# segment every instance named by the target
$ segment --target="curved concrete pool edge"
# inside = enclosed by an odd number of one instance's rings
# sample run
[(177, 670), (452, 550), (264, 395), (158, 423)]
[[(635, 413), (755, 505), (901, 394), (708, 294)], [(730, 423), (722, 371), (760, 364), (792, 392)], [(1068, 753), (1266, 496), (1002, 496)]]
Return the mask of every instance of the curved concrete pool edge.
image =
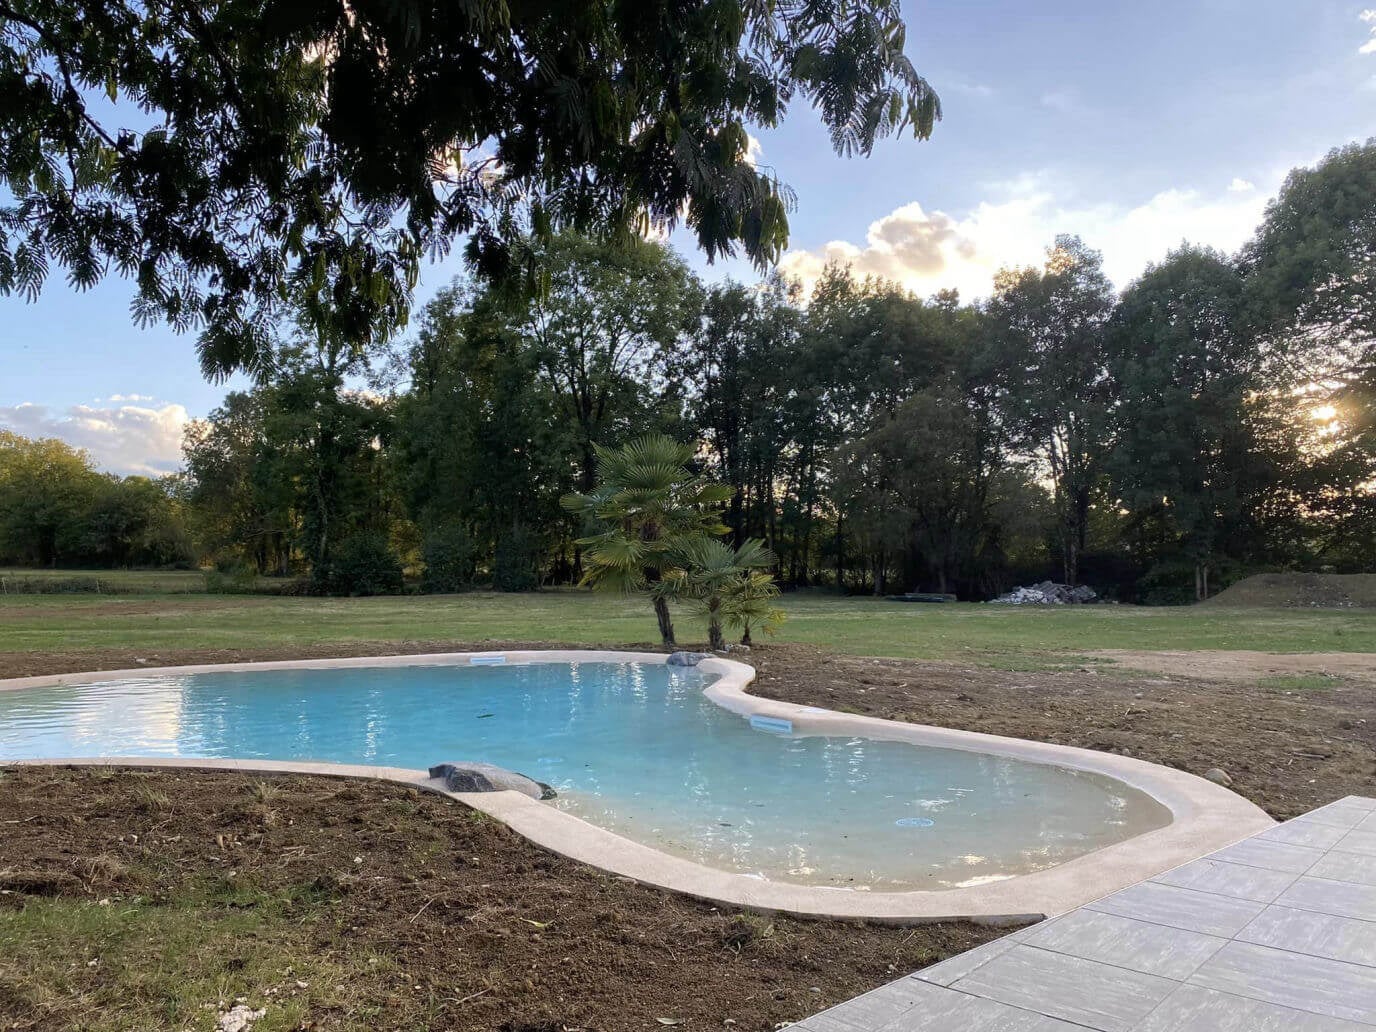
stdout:
[[(983, 885), (936, 891), (876, 892), (778, 882), (717, 870), (617, 835), (516, 792), (451, 793), (421, 770), (301, 761), (124, 757), (0, 760), (0, 765), (107, 766), (226, 770), (244, 773), (297, 773), (382, 779), (447, 795), (497, 819), (535, 843), (558, 854), (643, 883), (722, 904), (764, 911), (784, 911), (805, 916), (910, 923), (963, 919), (995, 923), (1014, 923), (1059, 914), (1227, 846), (1275, 823), (1260, 808), (1236, 794), (1194, 775), (1133, 758), (1071, 747), (867, 717), (770, 700), (747, 693), (756, 671), (744, 663), (714, 657), (702, 661), (698, 668), (719, 678), (704, 691), (714, 703), (743, 716), (786, 723), (793, 734), (852, 736), (984, 753), (1100, 773), (1148, 793), (1172, 812), (1172, 823), (1045, 870)], [(666, 662), (665, 654), (591, 650), (461, 653), (203, 665), (50, 675), (0, 681), (0, 691), (141, 677), (239, 671), (481, 663)]]

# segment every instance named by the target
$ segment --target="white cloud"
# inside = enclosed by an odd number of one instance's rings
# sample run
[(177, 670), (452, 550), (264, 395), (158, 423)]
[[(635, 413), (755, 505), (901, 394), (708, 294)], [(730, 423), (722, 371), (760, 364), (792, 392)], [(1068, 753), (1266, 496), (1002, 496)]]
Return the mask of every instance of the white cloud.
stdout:
[(979, 98), (988, 98), (995, 95), (995, 89), (987, 84), (957, 79), (943, 79), (939, 83), (940, 91), (949, 90)]
[(1371, 38), (1359, 48), (1359, 53), (1364, 55), (1376, 53), (1376, 9), (1368, 9), (1361, 12), (1360, 17), (1361, 21), (1371, 26)]
[(870, 225), (863, 245), (838, 239), (816, 249), (788, 251), (780, 263), (781, 270), (811, 286), (829, 261), (850, 265), (857, 276), (873, 275), (897, 281), (922, 296), (953, 287), (966, 298), (988, 296), (995, 273), (1002, 267), (1039, 264), (1058, 233), (1078, 233), (1088, 245), (1104, 252), (1105, 270), (1120, 288), (1138, 276), (1149, 262), (1159, 260), (1185, 240), (1232, 252), (1250, 236), (1264, 213), (1265, 195), (1255, 189), (1236, 189), (1238, 181), (1213, 195), (1193, 190), (1167, 189), (1131, 207), (1104, 202), (1086, 205), (1063, 202), (1042, 175), (1025, 175), (991, 188), (999, 199), (985, 201), (959, 218), (941, 211), (927, 211), (917, 202), (904, 205)]
[(1229, 193), (1246, 193), (1254, 191), (1256, 188), (1254, 183), (1242, 178), (1235, 177), (1228, 186)]
[(752, 134), (747, 133), (747, 151), (745, 157), (745, 161), (752, 167), (758, 166), (760, 160), (762, 156), (762, 146), (761, 141)]
[(190, 416), (182, 405), (169, 403), (156, 407), (134, 404), (117, 404), (122, 399), (153, 400), (141, 395), (113, 395), (110, 406), (75, 405), (57, 413), (44, 406), (26, 402), (15, 406), (0, 406), (0, 426), (27, 437), (55, 437), (89, 452), (98, 467), (117, 473), (156, 476), (174, 471), (180, 467), (182, 435)]

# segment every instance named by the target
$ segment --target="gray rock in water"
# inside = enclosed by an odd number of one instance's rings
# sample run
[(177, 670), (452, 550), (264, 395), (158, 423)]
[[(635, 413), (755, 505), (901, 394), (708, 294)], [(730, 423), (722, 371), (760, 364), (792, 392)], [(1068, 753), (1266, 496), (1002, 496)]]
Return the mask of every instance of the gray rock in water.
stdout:
[(492, 764), (476, 762), (442, 763), (428, 769), (431, 779), (443, 779), (448, 790), (456, 793), (510, 791), (517, 791), (533, 799), (544, 800), (555, 798), (557, 792), (549, 785)]
[(1231, 787), (1233, 783), (1233, 779), (1221, 768), (1212, 768), (1204, 773), (1203, 777), (1207, 780), (1224, 787)]
[(709, 654), (685, 651), (677, 651), (670, 654), (666, 661), (667, 665), (690, 667), (696, 666), (703, 660), (711, 658)]

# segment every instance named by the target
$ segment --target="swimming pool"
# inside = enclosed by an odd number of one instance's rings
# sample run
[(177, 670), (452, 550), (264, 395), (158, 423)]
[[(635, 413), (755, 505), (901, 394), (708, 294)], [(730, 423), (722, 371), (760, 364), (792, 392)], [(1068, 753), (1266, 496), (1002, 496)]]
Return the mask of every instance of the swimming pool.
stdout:
[(1172, 812), (1149, 794), (1102, 773), (977, 751), (933, 747), (848, 734), (790, 735), (790, 721), (731, 713), (704, 693), (718, 675), (654, 662), (513, 662), (494, 657), (412, 665), (162, 673), (0, 692), (0, 759), (121, 756), (310, 760), (414, 768), (455, 760), (479, 760), (517, 770), (557, 788), (551, 805), (626, 838), (709, 867), (769, 881), (892, 892), (956, 889), (995, 883), (1049, 868), (1171, 823)]

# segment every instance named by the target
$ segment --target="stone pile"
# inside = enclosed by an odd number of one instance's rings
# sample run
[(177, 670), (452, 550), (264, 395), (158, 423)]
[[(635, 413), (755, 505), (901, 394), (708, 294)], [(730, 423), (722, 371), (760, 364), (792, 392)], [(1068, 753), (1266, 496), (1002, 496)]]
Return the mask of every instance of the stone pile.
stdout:
[(1097, 593), (1093, 589), (1083, 585), (1073, 587), (1048, 580), (1034, 585), (1020, 587), (992, 600), (994, 603), (1014, 605), (1043, 605), (1088, 604), (1098, 601)]

